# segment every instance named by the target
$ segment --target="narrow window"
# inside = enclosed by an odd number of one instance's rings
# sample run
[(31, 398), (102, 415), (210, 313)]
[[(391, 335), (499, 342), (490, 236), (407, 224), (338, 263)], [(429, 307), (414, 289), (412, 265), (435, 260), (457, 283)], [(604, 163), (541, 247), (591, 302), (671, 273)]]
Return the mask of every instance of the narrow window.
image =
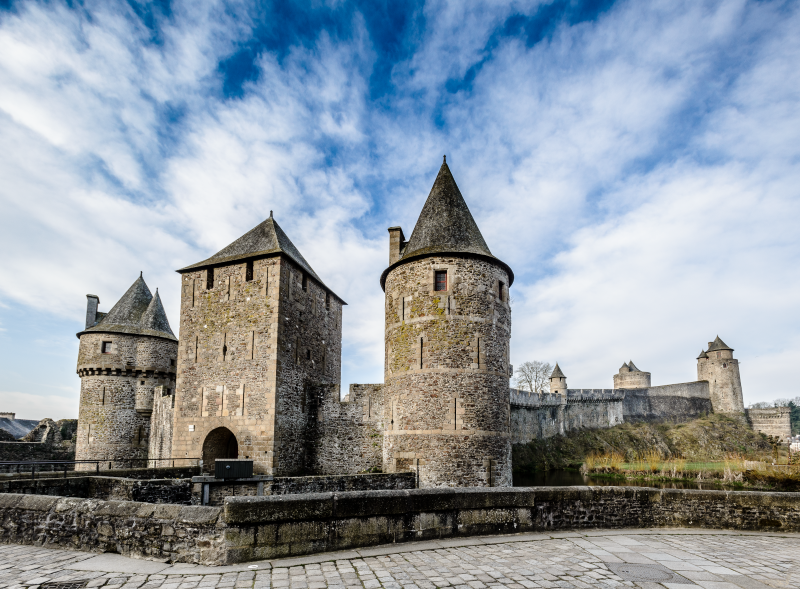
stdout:
[(104, 405), (105, 405), (106, 399), (106, 387), (103, 387), (102, 392), (102, 400), (101, 404)]
[(106, 354), (110, 354), (112, 351), (112, 342), (110, 341), (103, 341), (101, 345), (101, 353)]
[(424, 342), (423, 338), (420, 338), (419, 343), (419, 369), (423, 369), (423, 354)]
[(309, 349), (307, 349), (306, 354), (306, 358), (307, 360), (311, 360), (311, 350)]
[(206, 285), (206, 289), (209, 290), (213, 289), (214, 283), (214, 268), (212, 267), (207, 269)]
[(140, 380), (140, 385), (145, 385), (145, 381), (143, 379), (141, 382)]
[(435, 271), (435, 291), (447, 291), (447, 270), (441, 271)]
[(253, 261), (249, 261), (246, 263), (245, 274), (245, 281), (249, 282), (253, 280)]
[(308, 279), (307, 275), (303, 272), (301, 282), (303, 291), (307, 291), (308, 289)]
[(721, 356), (721, 352), (716, 352), (716, 358), (720, 358)]
[(501, 280), (498, 283), (498, 296), (500, 300), (500, 301), (504, 301), (504, 284)]
[(175, 365), (175, 359), (170, 359), (170, 366), (174, 367)]
[(328, 292), (326, 292), (325, 304), (326, 310), (330, 310), (330, 298), (331, 300), (330, 293)]
[(405, 301), (405, 297), (403, 297), (401, 303), (401, 321), (405, 321), (406, 306)]
[(226, 359), (228, 349), (227, 344), (227, 333), (224, 333), (223, 336), (222, 357), (222, 361), (225, 361)]
[(194, 362), (197, 362), (198, 358), (199, 340), (199, 336), (196, 336), (196, 338), (194, 350)]

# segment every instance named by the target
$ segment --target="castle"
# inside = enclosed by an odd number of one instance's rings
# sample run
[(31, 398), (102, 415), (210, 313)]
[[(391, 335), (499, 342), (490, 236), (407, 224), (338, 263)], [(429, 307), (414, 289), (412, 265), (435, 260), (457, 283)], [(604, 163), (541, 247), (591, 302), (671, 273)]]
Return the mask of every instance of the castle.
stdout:
[(445, 160), (408, 241), (400, 227), (389, 227), (389, 264), (379, 278), (385, 294), (385, 368), (383, 384), (351, 385), (348, 395), (340, 399), (343, 300), (320, 279), (270, 213), (269, 218), (210, 258), (181, 269), (180, 342), (173, 335), (157, 293), (153, 297), (141, 276), (107, 314), (97, 312), (99, 298), (88, 294), (86, 329), (80, 333), (78, 372), (82, 382), (77, 447), (78, 459), (100, 458), (124, 464), (128, 461), (200, 458), (208, 472), (217, 458), (251, 458), (255, 472), (270, 475), (415, 471), (419, 486), (511, 486), (511, 444), (585, 427), (610, 427), (626, 420), (694, 417), (708, 411), (743, 412), (738, 364), (729, 348), (718, 337), (698, 359), (698, 381), (651, 388), (649, 374), (626, 362), (614, 378), (614, 389), (567, 389), (566, 377), (557, 365), (551, 377), (551, 393), (535, 394), (509, 389), (511, 317), (509, 289), (515, 277), (510, 267), (492, 254), (466, 204)]

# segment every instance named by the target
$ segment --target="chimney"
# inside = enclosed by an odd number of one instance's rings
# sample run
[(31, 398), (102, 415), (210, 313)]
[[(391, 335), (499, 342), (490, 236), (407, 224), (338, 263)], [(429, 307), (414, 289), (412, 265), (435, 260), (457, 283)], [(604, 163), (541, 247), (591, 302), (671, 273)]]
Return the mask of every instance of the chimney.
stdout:
[(402, 251), (405, 245), (405, 238), (401, 227), (397, 226), (398, 227), (391, 227), (388, 229), (390, 236), (390, 260), (389, 265), (393, 264), (400, 259)]
[(99, 303), (100, 303), (98, 295), (87, 294), (87, 304), (86, 321), (85, 330), (95, 325), (97, 318), (97, 311)]
[(708, 348), (710, 349), (713, 344), (713, 342), (708, 342)]

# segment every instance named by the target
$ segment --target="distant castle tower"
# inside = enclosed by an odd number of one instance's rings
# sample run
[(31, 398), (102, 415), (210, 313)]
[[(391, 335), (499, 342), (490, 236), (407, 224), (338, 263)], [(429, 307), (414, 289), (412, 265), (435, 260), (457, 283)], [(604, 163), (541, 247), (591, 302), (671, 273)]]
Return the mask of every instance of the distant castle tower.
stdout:
[[(76, 450), (76, 460), (96, 459), (114, 462), (116, 467), (147, 466), (144, 461), (131, 462), (131, 458), (147, 458), (154, 390), (158, 385), (174, 391), (178, 341), (172, 332), (158, 293), (153, 297), (141, 275), (107, 314), (98, 312), (99, 297), (87, 294), (87, 313), (85, 330), (77, 334), (80, 341), (77, 373), (82, 378)], [(95, 468), (93, 465), (79, 465), (79, 469)]]
[(420, 487), (469, 486), (511, 486), (509, 355), (511, 315), (507, 291), (514, 278), (510, 268), (491, 254), (445, 161), (442, 165), (409, 241), (405, 241), (401, 227), (390, 227), (390, 264), (380, 277), (385, 293), (385, 424), (383, 451), (383, 472), (418, 471)]
[(308, 432), (319, 418), (313, 388), (317, 385), (339, 385), (341, 364), (342, 300), (323, 283), (271, 215), (268, 219), (208, 259), (179, 270), (182, 281), (180, 351), (172, 437), (172, 457), (202, 457), (206, 471), (213, 469), (216, 458), (252, 458), (255, 473), (290, 475), (308, 470), (312, 461)]
[(636, 367), (632, 361), (623, 364), (618, 373), (613, 376), (614, 389), (639, 389), (651, 387), (651, 373), (641, 371)]
[(738, 362), (732, 355), (733, 349), (728, 346), (717, 336), (713, 342), (709, 342), (708, 350), (701, 352), (697, 360), (698, 380), (708, 381), (711, 400), (714, 412), (723, 413), (743, 413), (744, 409), (742, 388)]
[(559, 394), (566, 397), (567, 389), (566, 377), (557, 363), (549, 378), (550, 384), (550, 394)]

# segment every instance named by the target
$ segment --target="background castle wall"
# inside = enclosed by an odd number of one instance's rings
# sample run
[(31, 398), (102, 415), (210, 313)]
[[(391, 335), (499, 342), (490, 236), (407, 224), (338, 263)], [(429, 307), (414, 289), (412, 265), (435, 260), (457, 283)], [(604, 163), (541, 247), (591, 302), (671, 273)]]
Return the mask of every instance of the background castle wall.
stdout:
[(562, 402), (562, 395), (549, 393), (538, 394), (511, 389), (511, 435), (512, 443), (526, 443), (534, 439), (541, 439), (582, 429), (603, 428), (612, 427), (623, 422), (623, 393), (610, 389), (568, 389), (566, 397)]
[(174, 389), (163, 387), (156, 387), (154, 398), (151, 421), (148, 458), (153, 460), (147, 464), (152, 467), (169, 466), (169, 462), (163, 461), (172, 457), (172, 434), (174, 414), (174, 402), (175, 398)]
[[(156, 386), (174, 387), (175, 361), (178, 346), (177, 342), (162, 338), (115, 333), (87, 333), (80, 336), (78, 372), (81, 378), (81, 390), (76, 447), (76, 460), (112, 460), (117, 467), (134, 465), (130, 459), (147, 459), (153, 393)], [(102, 354), (101, 342), (111, 342), (111, 353)], [(93, 468), (93, 464), (78, 467)]]
[(624, 394), (623, 409), (625, 421), (651, 421), (670, 420), (676, 422), (687, 421), (712, 412), (712, 404), (709, 392), (709, 383), (705, 381), (692, 382), (659, 386), (642, 389), (625, 389)]
[[(499, 266), (487, 261), (470, 258), (434, 256), (401, 264), (388, 273), (385, 284), (386, 342), (383, 459), (383, 472), (418, 469), (420, 486), (511, 486), (509, 375), (510, 308), (507, 302), (507, 287), (500, 293), (499, 284), (508, 285), (508, 276)], [(448, 291), (434, 291), (434, 270), (448, 270)]]
[(754, 430), (765, 434), (779, 437), (782, 441), (791, 436), (790, 407), (775, 407), (777, 408), (755, 409), (751, 408), (745, 410), (748, 421)]
[(340, 402), (339, 385), (330, 385), (316, 388), (317, 392), (318, 406), (315, 414), (315, 425), (309, 438), (309, 449), (312, 458), (311, 469), (318, 474), (354, 474), (382, 468), (383, 417), (383, 384), (351, 384), (349, 394)]

